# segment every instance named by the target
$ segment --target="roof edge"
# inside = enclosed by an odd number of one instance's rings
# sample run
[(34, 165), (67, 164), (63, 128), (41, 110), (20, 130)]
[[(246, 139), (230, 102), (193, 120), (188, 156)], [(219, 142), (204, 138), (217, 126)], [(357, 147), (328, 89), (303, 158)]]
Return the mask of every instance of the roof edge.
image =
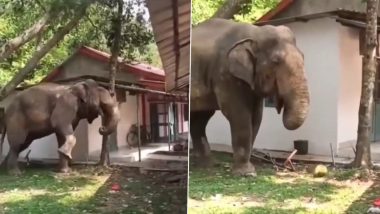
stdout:
[(257, 20), (256, 22), (259, 22), (268, 21), (289, 7), (294, 1), (295, 0), (283, 0), (279, 2), (277, 6), (269, 11)]

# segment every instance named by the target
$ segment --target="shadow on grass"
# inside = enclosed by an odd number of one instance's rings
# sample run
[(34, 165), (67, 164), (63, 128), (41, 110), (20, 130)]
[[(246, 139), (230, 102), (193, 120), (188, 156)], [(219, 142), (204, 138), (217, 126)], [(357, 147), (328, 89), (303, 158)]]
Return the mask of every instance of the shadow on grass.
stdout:
[(95, 184), (96, 180), (90, 178), (84, 175), (73, 176), (61, 177), (58, 180), (55, 173), (48, 170), (35, 169), (31, 169), (27, 171), (21, 176), (17, 177), (8, 175), (0, 174), (0, 180), (1, 178), (0, 187), (0, 193), (16, 189), (19, 190), (31, 190), (29, 189), (37, 190), (41, 190), (61, 192), (68, 191), (74, 187), (78, 188), (82, 187), (86, 185), (90, 185)]
[(304, 208), (286, 209), (281, 208), (281, 209), (276, 208), (264, 207), (257, 207), (253, 208), (248, 208), (244, 209), (241, 213), (244, 214), (261, 214), (265, 213), (278, 214), (294, 214), (300, 212), (304, 212), (307, 210)]
[(373, 205), (374, 200), (380, 197), (380, 181), (379, 176), (374, 182), (361, 196), (361, 197), (354, 201), (348, 208), (345, 213), (348, 214), (353, 214), (366, 213), (368, 209)]
[[(117, 173), (113, 173), (101, 188), (100, 187), (93, 199), (98, 201), (99, 206), (96, 213), (126, 213), (130, 214), (157, 213), (186, 213), (187, 207), (187, 187), (174, 184), (168, 184), (165, 180), (166, 176), (171, 176), (171, 173), (156, 173), (140, 174), (137, 168), (119, 168)], [(121, 187), (121, 191), (111, 194), (109, 193), (110, 187), (113, 183), (118, 183)]]
[(292, 180), (286, 180), (280, 179), (275, 175), (275, 171), (268, 167), (268, 165), (264, 166), (256, 165), (256, 168), (258, 176), (254, 178), (246, 177), (233, 176), (230, 171), (230, 165), (232, 162), (232, 158), (230, 154), (220, 153), (213, 153), (213, 156), (218, 166), (208, 169), (200, 169), (190, 165), (190, 173), (189, 196), (194, 199), (197, 200), (208, 198), (217, 194), (221, 194), (225, 196), (236, 196), (241, 197), (253, 195), (266, 201), (277, 202), (283, 202), (290, 199), (314, 198), (318, 202), (326, 202), (331, 200), (332, 195), (336, 193), (341, 187), (327, 182), (316, 182), (300, 178), (296, 178)]
[[(170, 176), (170, 174), (155, 173), (144, 175), (139, 173), (138, 169), (125, 167), (113, 167), (107, 170), (102, 169), (91, 166), (78, 166), (74, 167), (74, 172), (69, 175), (61, 175), (53, 172), (52, 168), (48, 166), (42, 167), (28, 167), (20, 178), (7, 175), (3, 172), (0, 173), (0, 213), (12, 214), (27, 213), (42, 213), (46, 214), (55, 213), (71, 214), (88, 213), (148, 213), (186, 213), (187, 192), (186, 187), (173, 184), (168, 184), (165, 180), (166, 176)], [(116, 183), (121, 186), (121, 190), (116, 192), (111, 192), (111, 186)]]

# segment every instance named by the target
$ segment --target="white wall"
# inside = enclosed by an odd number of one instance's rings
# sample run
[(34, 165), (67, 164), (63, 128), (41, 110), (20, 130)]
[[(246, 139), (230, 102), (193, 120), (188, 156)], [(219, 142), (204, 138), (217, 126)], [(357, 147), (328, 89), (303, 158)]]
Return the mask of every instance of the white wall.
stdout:
[(179, 128), (179, 133), (184, 133), (189, 131), (188, 128), (188, 122), (184, 120), (184, 115), (189, 113), (187, 112), (185, 112), (184, 109), (184, 104), (182, 103), (178, 103), (177, 106), (178, 111), (177, 112), (177, 117), (179, 121), (178, 120)]
[[(121, 116), (121, 119), (118, 124), (117, 129), (117, 143), (118, 147), (125, 147), (127, 144), (126, 140), (126, 136), (128, 132), (131, 125), (137, 122), (137, 114), (136, 96), (127, 95), (127, 101), (119, 104), (119, 108)], [(101, 149), (102, 142), (102, 138), (98, 131), (101, 124), (101, 119), (99, 116), (92, 124), (88, 126), (89, 140), (89, 156), (94, 157), (99, 157)], [(142, 124), (142, 113), (140, 110), (140, 120)], [(140, 101), (140, 109), (142, 107)]]
[(338, 143), (356, 141), (357, 136), (358, 116), (359, 107), (361, 91), (361, 81), (362, 77), (361, 73), (362, 61), (359, 50), (359, 31), (358, 29), (342, 26), (339, 26), (340, 42), (340, 60), (341, 68), (340, 72), (338, 108)]
[[(293, 140), (298, 139), (305, 139), (309, 140), (309, 153), (318, 154), (327, 154), (330, 150), (329, 143), (333, 143), (336, 148), (337, 136), (337, 106), (340, 68), (339, 31), (339, 23), (332, 19), (328, 18), (309, 20), (308, 22), (299, 22), (287, 24), (295, 33), (297, 40), (297, 44), (305, 56), (305, 66), (307, 74), (311, 103), (309, 114), (305, 122), (302, 127), (295, 131), (289, 131), (285, 129), (282, 123), (282, 115), (278, 115), (274, 108), (265, 108), (262, 123), (254, 147), (278, 150), (293, 150)], [(219, 111), (212, 118), (207, 127), (207, 135), (210, 142), (231, 145), (231, 137), (228, 122)]]

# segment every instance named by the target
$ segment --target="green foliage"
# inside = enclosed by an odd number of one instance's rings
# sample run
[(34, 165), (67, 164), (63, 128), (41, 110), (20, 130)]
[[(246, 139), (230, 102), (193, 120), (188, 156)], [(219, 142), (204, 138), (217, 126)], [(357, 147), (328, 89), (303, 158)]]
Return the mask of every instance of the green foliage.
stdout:
[[(244, 5), (240, 14), (236, 14), (234, 18), (236, 21), (252, 23), (254, 22), (264, 14), (276, 6), (280, 1), (278, 0), (252, 0), (252, 3)], [(224, 0), (192, 0), (192, 24), (195, 25), (210, 18), (224, 2)]]
[[(28, 28), (40, 19), (46, 11), (52, 10), (57, 17), (41, 36), (25, 45), (5, 61), (0, 63), (0, 87), (7, 83), (28, 61), (33, 55), (38, 46), (43, 44), (54, 35), (57, 30), (68, 22), (77, 8), (82, 6), (87, 0), (37, 0), (33, 1), (27, 0), (0, 0), (0, 47), (7, 41), (19, 35)], [(75, 50), (81, 46), (88, 46), (110, 53), (110, 45), (113, 38), (112, 32), (113, 20), (116, 13), (116, 5), (114, 1), (104, 0), (91, 5), (87, 12), (86, 17), (81, 20), (78, 26), (74, 29), (50, 52), (41, 61), (34, 74), (29, 76), (24, 82), (24, 84), (30, 84), (37, 83), (56, 67), (69, 57)], [(147, 10), (142, 0), (136, 1), (124, 1), (124, 8), (123, 31), (121, 49), (121, 56), (129, 60), (139, 61), (152, 64), (154, 66), (161, 67), (160, 61), (150, 24), (146, 17)]]

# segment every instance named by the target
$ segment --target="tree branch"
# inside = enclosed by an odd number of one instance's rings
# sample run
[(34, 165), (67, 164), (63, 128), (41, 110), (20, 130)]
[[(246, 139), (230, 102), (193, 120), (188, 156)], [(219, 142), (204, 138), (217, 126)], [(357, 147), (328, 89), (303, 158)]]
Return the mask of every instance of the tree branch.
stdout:
[(66, 25), (59, 29), (55, 35), (43, 45), (40, 49), (36, 51), (32, 57), (27, 63), (24, 68), (23, 68), (13, 77), (11, 81), (6, 84), (0, 91), (0, 100), (4, 99), (7, 95), (17, 87), (26, 77), (29, 73), (33, 71), (38, 64), (41, 59), (53, 48), (63, 39), (65, 35), (69, 33), (79, 22), (84, 15), (89, 4), (86, 4), (74, 15), (73, 19), (66, 24)]
[(228, 19), (232, 19), (234, 15), (239, 13), (241, 10), (244, 4), (251, 2), (251, 0), (225, 0), (225, 2), (223, 4), (216, 12), (212, 17), (213, 18), (219, 18)]
[(20, 35), (10, 40), (3, 45), (0, 49), (0, 62), (7, 58), (15, 51), (16, 51), (22, 46), (33, 39), (34, 38), (45, 29), (46, 26), (50, 24), (53, 18), (54, 17), (52, 13), (48, 12), (38, 21), (35, 24), (25, 31)]

